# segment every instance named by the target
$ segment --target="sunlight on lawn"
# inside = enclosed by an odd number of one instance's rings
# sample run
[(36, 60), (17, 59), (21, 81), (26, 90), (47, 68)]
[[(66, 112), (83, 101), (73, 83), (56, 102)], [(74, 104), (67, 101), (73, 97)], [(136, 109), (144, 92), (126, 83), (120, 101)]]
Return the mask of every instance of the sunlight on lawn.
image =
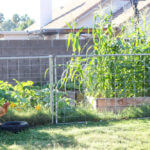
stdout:
[(35, 128), (32, 128), (27, 131), (18, 134), (14, 134), (10, 133), (0, 132), (1, 141), (0, 142), (0, 149), (24, 150), (28, 149), (29, 150), (40, 149), (44, 150), (51, 149), (98, 149), (96, 150), (105, 149), (130, 149), (134, 150), (141, 149), (150, 149), (150, 119), (145, 119), (143, 120), (113, 121), (105, 123), (96, 123), (80, 124), (49, 126), (43, 126)]

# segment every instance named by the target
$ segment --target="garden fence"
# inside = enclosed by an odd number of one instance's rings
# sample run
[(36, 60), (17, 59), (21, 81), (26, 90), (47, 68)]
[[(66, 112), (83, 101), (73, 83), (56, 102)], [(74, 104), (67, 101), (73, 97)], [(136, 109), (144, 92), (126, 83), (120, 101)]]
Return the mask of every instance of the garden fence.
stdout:
[[(87, 107), (87, 103), (91, 108), (91, 106), (97, 111), (112, 111), (116, 112), (121, 111), (125, 108), (129, 106), (140, 106), (145, 103), (150, 103), (150, 54), (107, 54), (105, 55), (80, 55), (74, 56), (70, 55), (57, 55), (54, 59), (54, 63), (55, 85), (56, 96), (55, 103), (56, 123), (63, 122), (70, 122), (76, 120), (80, 121), (84, 121), (88, 120), (87, 116), (83, 115), (78, 110), (81, 104)], [(79, 89), (78, 76), (81, 72), (83, 77), (79, 82), (82, 82), (84, 90)], [(60, 90), (66, 93), (67, 100), (60, 98)], [(66, 78), (65, 87), (62, 87), (60, 80), (62, 78)], [(72, 69), (76, 75), (69, 76)], [(73, 83), (69, 83), (71, 79)], [(70, 78), (76, 78), (76, 82), (75, 79)]]
[[(35, 100), (42, 105), (50, 108), (51, 113), (51, 117), (52, 123), (64, 123), (76, 121), (85, 121), (89, 120), (89, 119), (85, 112), (91, 107), (97, 111), (112, 111), (116, 112), (121, 110), (126, 107), (131, 106), (138, 106), (144, 103), (150, 103), (150, 54), (110, 54), (106, 55), (79, 55), (75, 56), (69, 55), (44, 56), (32, 57), (0, 57), (0, 80), (5, 81), (13, 85), (20, 84), (20, 87), (22, 81), (33, 81), (34, 92), (33, 99), (27, 97), (28, 101)], [(71, 82), (69, 74), (72, 70), (76, 70), (73, 77)], [(27, 85), (22, 88), (32, 89), (31, 84)], [(84, 78), (78, 78), (81, 70)], [(68, 79), (63, 85), (62, 77)], [(82, 82), (80, 87), (81, 80)]]
[[(51, 106), (51, 119), (53, 124), (53, 88), (52, 90), (53, 84), (53, 73), (50, 72), (53, 72), (53, 60), (52, 56), (37, 56), (35, 57), (0, 57), (0, 80), (4, 82), (0, 82), (0, 92), (2, 92), (1, 96), (0, 97), (1, 99), (5, 97), (5, 99), (7, 99), (10, 101), (16, 99), (22, 101), (26, 104), (29, 103), (33, 106), (39, 104), (44, 105)], [(14, 86), (16, 97), (11, 93), (11, 88), (10, 83), (13, 87)], [(6, 93), (4, 93), (4, 89), (7, 85), (7, 89)], [(47, 68), (49, 70), (46, 72)]]

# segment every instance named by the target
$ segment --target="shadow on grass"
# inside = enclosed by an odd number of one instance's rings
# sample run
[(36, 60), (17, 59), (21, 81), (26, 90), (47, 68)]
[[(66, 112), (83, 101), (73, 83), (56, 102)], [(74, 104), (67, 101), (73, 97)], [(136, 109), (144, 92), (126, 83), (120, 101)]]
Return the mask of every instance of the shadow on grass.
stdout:
[[(55, 146), (59, 146), (65, 148), (72, 146), (75, 147), (78, 145), (77, 141), (75, 140), (73, 136), (69, 135), (56, 134), (52, 133), (54, 134), (47, 133), (43, 131), (43, 132), (38, 129), (30, 129), (30, 130), (23, 132), (17, 133), (19, 134), (15, 134), (8, 132), (3, 132), (5, 131), (0, 132), (0, 138), (1, 136), (0, 145), (0, 149), (6, 149), (10, 146), (14, 145), (14, 144), (18, 146), (23, 148), (24, 149), (42, 149), (55, 148)], [(4, 146), (6, 145), (7, 147)]]
[[(61, 133), (63, 131), (68, 131), (73, 129), (74, 127), (78, 129), (83, 128), (81, 129), (92, 127), (110, 126), (109, 121), (104, 121), (102, 122), (94, 122), (76, 123), (66, 124), (50, 125), (34, 127), (31, 127), (30, 129), (23, 132), (21, 132), (17, 134), (9, 133), (11, 132), (0, 131), (0, 149), (7, 149), (11, 146), (13, 145), (17, 145), (20, 149), (20, 147), (23, 149), (45, 149), (59, 147), (63, 148), (63, 149), (71, 147), (81, 147), (85, 148), (86, 146), (79, 143), (77, 141), (74, 137), (73, 135), (69, 134), (70, 135), (65, 135), (65, 132)], [(52, 131), (58, 130), (57, 133), (56, 133)], [(60, 129), (60, 134), (59, 132)]]
[(1, 123), (9, 121), (26, 121), (28, 122), (30, 126), (43, 125), (52, 123), (51, 122), (51, 116), (49, 112), (47, 111), (34, 111), (28, 112), (30, 111), (24, 112), (26, 111), (22, 112), (18, 112), (11, 110), (9, 110), (7, 114), (4, 116), (0, 118), (0, 121)]
[[(15, 144), (23, 149), (47, 149), (52, 148), (54, 149), (58, 147), (63, 148), (63, 149), (72, 147), (76, 148), (77, 147), (81, 147), (85, 148), (86, 146), (87, 145), (82, 145), (75, 139), (74, 135), (68, 134), (66, 134), (66, 133), (74, 128), (80, 129), (88, 128), (113, 126), (115, 124), (120, 122), (123, 123), (127, 121), (135, 121), (138, 119), (134, 119), (132, 120), (115, 120), (111, 121), (93, 122), (81, 123), (63, 124), (53, 125), (41, 126), (34, 128), (33, 127), (28, 130), (24, 132), (21, 132), (17, 134), (15, 134), (8, 132), (0, 131), (0, 149), (7, 149), (11, 146)], [(142, 119), (144, 120), (140, 120), (140, 122), (146, 123), (147, 120), (150, 120), (150, 119)], [(92, 131), (93, 133), (92, 129), (90, 132)], [(79, 133), (82, 134), (82, 133), (83, 132)]]
[[(64, 148), (81, 146), (85, 147), (86, 146), (82, 145), (75, 140), (74, 136), (70, 135), (61, 134), (50, 132), (56, 129), (65, 130), (71, 130), (72, 127), (79, 128), (95, 127), (98, 126), (98, 127), (103, 126), (110, 126), (109, 121), (96, 122), (92, 123), (93, 122), (74, 123), (53, 125), (50, 125), (34, 127), (34, 125), (43, 125), (51, 121), (49, 114), (40, 112), (31, 114), (30, 115), (24, 114), (26, 115), (21, 114), (17, 114), (13, 111), (9, 111), (8, 114), (3, 117), (3, 122), (6, 121), (15, 121), (13, 120), (22, 121), (27, 121), (32, 127), (28, 130), (27, 131), (16, 134), (11, 133), (2, 131), (0, 131), (0, 149), (4, 149), (6, 144), (6, 148), (15, 144), (16, 145), (23, 148), (24, 149), (45, 149), (59, 147)], [(88, 120), (93, 121), (97, 121), (97, 120), (93, 114), (90, 114)], [(75, 120), (71, 120), (69, 121), (73, 121)]]
[[(47, 111), (32, 111), (31, 109), (31, 112), (27, 111), (28, 112), (18, 112), (11, 110), (9, 110), (7, 114), (4, 116), (0, 118), (0, 121), (1, 123), (9, 121), (26, 121), (28, 122), (30, 126), (37, 126), (42, 125), (51, 124), (51, 114)], [(65, 115), (61, 114), (59, 114), (59, 119), (58, 117), (59, 123), (72, 122), (84, 122), (88, 121), (97, 122), (100, 120), (100, 115), (95, 114), (97, 113), (90, 112), (83, 110), (78, 111), (74, 110), (69, 110)], [(104, 124), (102, 125), (107, 125), (108, 122), (106, 121), (102, 123)]]
[(7, 146), (1, 145), (0, 144), (0, 149), (4, 150), (8, 150)]
[(96, 122), (89, 121), (87, 122), (80, 122), (76, 123), (78, 122), (66, 123), (62, 123), (55, 125), (51, 125), (52, 130), (53, 129), (54, 129), (58, 128), (56, 129), (68, 130), (68, 128), (70, 128), (74, 127), (79, 129), (81, 128), (83, 129), (89, 127), (107, 127), (114, 126), (114, 124), (121, 123), (128, 121), (129, 122), (136, 121), (140, 122), (145, 123), (149, 122), (150, 118), (142, 118), (144, 119), (140, 118), (139, 119), (135, 118), (129, 118), (127, 119), (119, 119), (107, 120), (103, 120)]
[[(97, 126), (111, 126), (113, 119), (113, 122), (118, 121), (125, 119), (132, 119), (142, 117), (149, 117), (150, 115), (150, 105), (143, 105), (139, 107), (130, 107), (126, 109), (122, 112), (117, 114), (111, 113), (113, 112), (102, 113), (98, 113), (94, 111), (89, 109), (90, 110), (80, 107), (76, 109), (71, 108), (67, 109), (64, 111), (58, 111), (58, 122), (63, 124), (67, 122), (70, 123), (74, 122), (73, 124), (76, 126), (81, 127), (85, 126), (86, 128), (86, 124), (82, 124), (83, 125), (77, 124), (75, 123), (80, 122), (84, 122), (86, 123), (86, 121), (96, 122), (98, 122), (94, 124), (94, 127), (97, 123)], [(51, 124), (51, 115), (49, 110), (42, 109), (41, 111), (36, 111), (32, 109), (27, 111), (18, 112), (10, 109), (6, 115), (1, 118), (0, 117), (0, 122), (13, 121), (26, 121), (28, 122), (30, 126), (35, 126)], [(65, 128), (65, 125), (63, 125), (63, 128)], [(93, 124), (92, 122), (91, 126), (93, 126)], [(88, 124), (89, 125), (90, 127), (90, 124)]]

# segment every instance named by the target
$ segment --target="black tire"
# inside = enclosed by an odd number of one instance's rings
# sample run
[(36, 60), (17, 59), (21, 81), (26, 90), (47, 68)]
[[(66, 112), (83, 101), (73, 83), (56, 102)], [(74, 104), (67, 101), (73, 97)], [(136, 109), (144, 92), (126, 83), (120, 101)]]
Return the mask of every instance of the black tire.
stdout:
[(19, 132), (28, 128), (29, 126), (29, 125), (27, 122), (23, 121), (8, 121), (10, 122), (6, 122), (1, 125), (1, 129), (7, 131), (9, 131), (15, 133)]

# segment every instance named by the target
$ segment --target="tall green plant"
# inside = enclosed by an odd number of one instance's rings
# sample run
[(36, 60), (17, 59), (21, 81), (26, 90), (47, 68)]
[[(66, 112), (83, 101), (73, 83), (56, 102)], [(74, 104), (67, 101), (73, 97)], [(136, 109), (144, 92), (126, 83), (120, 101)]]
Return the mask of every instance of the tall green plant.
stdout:
[[(145, 96), (149, 94), (150, 88), (150, 65), (149, 56), (109, 56), (106, 54), (133, 54), (150, 53), (150, 38), (146, 38), (147, 36), (146, 34), (147, 32), (139, 27), (136, 28), (136, 31), (130, 32), (132, 33), (125, 32), (126, 28), (122, 26), (120, 34), (117, 35), (112, 23), (112, 15), (107, 15), (103, 17), (97, 14), (94, 18), (95, 23), (93, 27), (92, 35), (92, 39), (93, 45), (87, 51), (88, 56), (84, 57), (79, 57), (81, 56), (74, 57), (74, 55), (81, 55), (81, 48), (79, 40), (79, 36), (83, 28), (77, 33), (70, 33), (68, 43), (69, 48), (72, 39), (73, 55), (62, 77), (61, 83), (65, 85), (68, 81), (75, 82), (73, 83), (79, 82), (79, 88), (80, 90), (80, 85), (84, 85), (85, 89), (85, 94), (98, 97), (122, 97)], [(93, 55), (100, 55), (98, 56), (91, 56)], [(96, 21), (100, 19), (100, 22)]]

